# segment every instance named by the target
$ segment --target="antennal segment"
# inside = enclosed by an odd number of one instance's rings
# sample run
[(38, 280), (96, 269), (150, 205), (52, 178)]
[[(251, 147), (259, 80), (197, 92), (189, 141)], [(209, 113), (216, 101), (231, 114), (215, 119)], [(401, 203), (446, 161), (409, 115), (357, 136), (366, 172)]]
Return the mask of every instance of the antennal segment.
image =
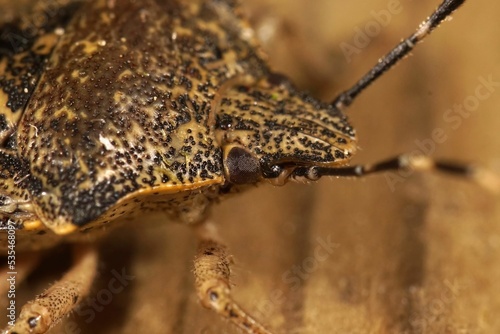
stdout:
[(405, 39), (382, 58), (378, 62), (370, 71), (366, 74), (353, 86), (349, 89), (338, 95), (332, 103), (335, 108), (339, 110), (343, 110), (351, 104), (357, 96), (360, 93), (368, 86), (396, 64), (400, 60), (413, 50), (416, 44), (422, 40), (434, 30), (442, 21), (448, 17), (460, 6), (466, 1), (464, 0), (445, 0), (432, 14), (428, 19), (424, 21), (412, 35)]
[(494, 193), (500, 192), (500, 179), (497, 174), (487, 169), (476, 166), (436, 160), (424, 155), (416, 155), (405, 154), (380, 162), (372, 164), (341, 167), (320, 167), (316, 166), (310, 167), (297, 167), (293, 173), (294, 177), (304, 177), (308, 180), (315, 181), (324, 176), (351, 177), (361, 178), (371, 174), (382, 173), (392, 171), (417, 171), (421, 172), (430, 171), (432, 172), (437, 171), (469, 179), (473, 181), (482, 187)]

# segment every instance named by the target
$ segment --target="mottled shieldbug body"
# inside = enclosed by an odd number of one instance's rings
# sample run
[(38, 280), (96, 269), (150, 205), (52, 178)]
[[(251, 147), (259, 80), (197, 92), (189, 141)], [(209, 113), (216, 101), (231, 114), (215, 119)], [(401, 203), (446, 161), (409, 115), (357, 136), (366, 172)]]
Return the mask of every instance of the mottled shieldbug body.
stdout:
[[(431, 167), (466, 174), (466, 169), (442, 163), (435, 164), (426, 158), (410, 160), (404, 157), (372, 166), (346, 167), (357, 148), (356, 135), (343, 111), (363, 89), (397, 61), (464, 1), (446, 1), (410, 38), (404, 41), (355, 86), (330, 103), (325, 103), (297, 90), (289, 80), (268, 68), (251, 29), (237, 13), (239, 7), (232, 1), (154, 1), (99, 0), (90, 2), (72, 1), (54, 3), (53, 14), (33, 30), (26, 27), (23, 17), (35, 17), (40, 9), (37, 5), (23, 13), (7, 13), (0, 26), (0, 166), (0, 220), (2, 229), (16, 228), (17, 249), (44, 249), (65, 241), (85, 242), (102, 234), (109, 227), (127, 221), (136, 221), (141, 214), (161, 211), (174, 220), (194, 226), (200, 234), (200, 250), (195, 262), (196, 287), (202, 304), (216, 311), (249, 333), (269, 333), (266, 329), (232, 301), (229, 291), (229, 257), (206, 221), (207, 208), (224, 195), (265, 180), (280, 185), (290, 180), (314, 181), (323, 176), (362, 176), (368, 173), (411, 166), (424, 169)], [(85, 295), (94, 276), (96, 257), (90, 246), (79, 244), (83, 250), (74, 269), (55, 286), (26, 307), (11, 332), (45, 332), (66, 315)], [(8, 249), (8, 238), (5, 232), (0, 240), (3, 249)]]

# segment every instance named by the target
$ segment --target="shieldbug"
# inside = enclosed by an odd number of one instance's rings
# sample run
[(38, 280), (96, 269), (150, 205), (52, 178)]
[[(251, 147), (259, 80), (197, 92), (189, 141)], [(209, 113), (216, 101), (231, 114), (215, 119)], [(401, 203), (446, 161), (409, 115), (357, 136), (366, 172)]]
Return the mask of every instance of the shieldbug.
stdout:
[[(95, 2), (68, 21), (73, 24), (44, 35), (46, 44), (60, 38), (53, 52), (55, 64), (45, 64), (39, 83), (30, 99), (20, 122), (13, 130), (9, 122), (5, 122), (5, 146), (23, 153), (3, 155), (8, 191), (3, 200), (4, 214), (25, 234), (30, 247), (44, 247), (55, 241), (50, 231), (30, 239), (28, 232), (46, 228), (75, 239), (82, 238), (82, 234), (72, 233), (78, 227), (91, 234), (107, 223), (132, 214), (137, 205), (140, 213), (161, 208), (174, 217), (194, 224), (202, 219), (207, 204), (238, 185), (257, 182), (262, 178), (274, 179), (280, 184), (290, 177), (313, 179), (332, 173), (358, 173), (361, 169), (311, 168), (335, 162), (340, 167), (354, 151), (354, 134), (341, 111), (340, 104), (326, 105), (298, 93), (286, 79), (268, 72), (247, 29), (231, 14), (232, 4), (224, 2), (195, 3), (171, 2), (163, 12), (155, 3), (121, 4), (130, 8), (122, 14), (120, 4)], [(220, 302), (225, 292), (206, 290), (200, 264), (227, 266), (227, 259), (213, 262), (214, 253), (223, 249), (204, 250), (197, 261), (198, 283), (205, 305), (217, 308), (230, 305)], [(233, 306), (221, 310), (237, 324), (254, 332), (265, 332), (262, 326), (248, 319)], [(18, 324), (35, 330), (49, 328), (51, 316), (28, 314)], [(79, 301), (86, 287), (78, 287), (69, 297), (71, 304)], [(164, 38), (137, 35), (137, 31), (152, 33), (167, 31)], [(286, 119), (290, 113), (299, 117), (303, 113), (308, 117), (295, 124)], [(180, 195), (157, 199), (157, 190)], [(229, 272), (221, 273), (209, 267), (205, 273), (222, 274), (225, 281)], [(325, 136), (326, 142), (312, 140), (313, 135)], [(92, 20), (92, 31), (75, 29), (89, 25)], [(272, 110), (274, 117), (267, 120), (265, 110)], [(29, 83), (19, 94), (34, 88)], [(306, 130), (312, 132), (306, 137), (297, 135)], [(317, 127), (316, 122), (326, 123), (324, 130)], [(328, 151), (331, 146), (339, 146), (337, 151)], [(157, 71), (165, 66), (171, 71)], [(85, 14), (93, 10), (100, 15)], [(164, 46), (160, 55), (158, 43)], [(288, 110), (287, 101), (295, 108)], [(460, 3), (448, 1), (447, 6)], [(30, 79), (37, 74), (29, 72)], [(43, 52), (43, 45), (36, 45)]]

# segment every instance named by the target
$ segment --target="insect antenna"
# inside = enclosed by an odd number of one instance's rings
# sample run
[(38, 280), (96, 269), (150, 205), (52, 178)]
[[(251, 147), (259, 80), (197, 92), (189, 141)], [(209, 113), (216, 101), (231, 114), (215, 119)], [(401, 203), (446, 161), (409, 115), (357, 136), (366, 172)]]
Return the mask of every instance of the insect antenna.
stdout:
[(417, 29), (412, 35), (402, 41), (395, 47), (377, 62), (378, 63), (354, 85), (349, 89), (343, 92), (336, 97), (332, 103), (335, 108), (339, 110), (343, 110), (351, 104), (357, 96), (361, 92), (384, 73), (394, 66), (401, 59), (411, 52), (417, 43), (424, 39), (428, 35), (444, 20), (450, 16), (457, 8), (465, 2), (465, 0), (444, 0), (441, 4)]
[(437, 171), (470, 179), (485, 188), (495, 193), (500, 192), (500, 178), (494, 173), (487, 169), (476, 166), (460, 164), (441, 160), (436, 160), (424, 155), (404, 154), (378, 163), (340, 167), (321, 167), (317, 166), (311, 167), (299, 167), (295, 169), (294, 175), (298, 177), (304, 177), (310, 180), (316, 180), (324, 176), (351, 177), (363, 177), (371, 174), (380, 173), (391, 171)]

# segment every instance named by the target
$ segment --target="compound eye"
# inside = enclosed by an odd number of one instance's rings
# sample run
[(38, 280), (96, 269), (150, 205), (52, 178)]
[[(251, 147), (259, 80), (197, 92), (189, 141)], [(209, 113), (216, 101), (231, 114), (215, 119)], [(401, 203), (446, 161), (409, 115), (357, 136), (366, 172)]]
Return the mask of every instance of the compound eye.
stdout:
[(231, 183), (236, 184), (243, 184), (256, 183), (262, 177), (259, 160), (254, 157), (250, 152), (243, 148), (238, 146), (234, 146), (227, 148), (224, 161), (226, 176)]

